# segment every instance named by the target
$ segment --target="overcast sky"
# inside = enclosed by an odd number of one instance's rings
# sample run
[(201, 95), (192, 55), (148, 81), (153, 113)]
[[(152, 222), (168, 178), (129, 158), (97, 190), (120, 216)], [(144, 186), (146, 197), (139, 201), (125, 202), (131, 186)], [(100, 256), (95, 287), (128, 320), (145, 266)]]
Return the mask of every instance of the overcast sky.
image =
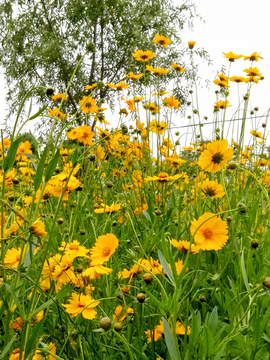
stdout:
[[(229, 63), (223, 56), (221, 52), (234, 52), (238, 54), (250, 55), (253, 52), (259, 52), (264, 59), (252, 65), (258, 67), (265, 78), (266, 79), (252, 87), (250, 108), (259, 107), (258, 115), (262, 115), (266, 113), (270, 106), (269, 96), (270, 68), (270, 48), (268, 42), (268, 38), (270, 31), (269, 10), (270, 0), (257, 0), (256, 2), (249, 0), (195, 0), (197, 11), (204, 19), (205, 23), (196, 20), (193, 32), (187, 30), (182, 34), (183, 38), (186, 42), (190, 40), (196, 41), (196, 48), (203, 48), (208, 51), (213, 62), (213, 66), (210, 68), (202, 64), (200, 68), (200, 74), (203, 79), (202, 86), (207, 78), (212, 82), (215, 78), (217, 71), (221, 69), (222, 65), (228, 67)], [(213, 84), (209, 90), (198, 88), (199, 100), (199, 109), (201, 117), (208, 116), (210, 122), (213, 118), (213, 105), (215, 101), (215, 91), (218, 87)], [(235, 111), (238, 104), (237, 88), (235, 83), (231, 83), (229, 101), (233, 106), (229, 108), (226, 114), (226, 119), (230, 119)], [(251, 62), (240, 59), (232, 63), (230, 75), (245, 76), (243, 70), (251, 66)], [(5, 110), (7, 107), (5, 100), (4, 78), (1, 70), (0, 79), (1, 83), (0, 94), (0, 110), (1, 118), (5, 117)], [(246, 84), (240, 84), (240, 91), (241, 99), (246, 91)], [(212, 126), (204, 126), (204, 132), (208, 133), (211, 132)], [(187, 123), (185, 119), (179, 120), (178, 125), (184, 125)], [(247, 124), (248, 132), (251, 127), (250, 121)]]

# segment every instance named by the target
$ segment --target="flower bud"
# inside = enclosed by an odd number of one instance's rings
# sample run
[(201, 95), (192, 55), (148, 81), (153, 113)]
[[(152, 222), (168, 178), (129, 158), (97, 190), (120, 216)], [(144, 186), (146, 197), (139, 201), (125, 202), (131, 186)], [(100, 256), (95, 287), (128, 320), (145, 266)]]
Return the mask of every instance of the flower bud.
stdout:
[(99, 323), (101, 329), (107, 330), (111, 325), (111, 319), (109, 317), (105, 317), (100, 320), (100, 325)]
[(143, 303), (145, 301), (145, 297), (146, 298), (144, 293), (139, 293), (137, 296), (137, 300), (141, 303)]
[(115, 331), (120, 332), (122, 329), (122, 324), (120, 322), (116, 322), (118, 323), (115, 323), (114, 328)]
[(264, 280), (263, 285), (267, 287), (269, 290), (270, 288), (270, 277), (266, 277)]
[(153, 280), (153, 275), (149, 273), (145, 273), (143, 276), (143, 279), (147, 284), (152, 282)]

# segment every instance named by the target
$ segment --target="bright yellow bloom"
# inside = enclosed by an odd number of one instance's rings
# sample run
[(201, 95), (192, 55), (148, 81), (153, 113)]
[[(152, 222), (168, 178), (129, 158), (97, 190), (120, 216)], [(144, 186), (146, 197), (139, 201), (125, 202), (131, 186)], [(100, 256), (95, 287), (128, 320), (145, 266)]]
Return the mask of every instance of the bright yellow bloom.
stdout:
[(251, 67), (242, 71), (244, 72), (248, 75), (247, 76), (251, 77), (255, 77), (256, 76), (260, 77), (263, 75), (259, 72), (261, 71), (256, 67)]
[(157, 35), (156, 33), (155, 38), (152, 42), (162, 46), (164, 47), (168, 47), (168, 44), (172, 43), (170, 42), (172, 41), (168, 38), (161, 35)]
[[(44, 360), (44, 356), (41, 354), (40, 350), (36, 350), (34, 355), (32, 359), (33, 360)], [(51, 341), (48, 346), (48, 350), (51, 352), (49, 353), (56, 354), (56, 348), (55, 343), (54, 345)], [(55, 360), (56, 358), (52, 355), (48, 355), (50, 356), (45, 358), (49, 360)]]
[(66, 95), (63, 93), (59, 93), (57, 94), (53, 96), (52, 95), (52, 100), (57, 101), (62, 100), (64, 97), (64, 100), (67, 100), (67, 95)]
[(259, 53), (255, 52), (253, 53), (249, 56), (244, 56), (244, 60), (257, 61), (259, 60), (260, 59), (258, 58), (263, 59), (260, 55), (262, 53), (257, 54)]
[(241, 55), (236, 55), (235, 53), (231, 52), (225, 53), (223, 52), (225, 58), (226, 58), (231, 62), (235, 62), (233, 61), (239, 59), (243, 57), (243, 55), (239, 54)]
[(228, 148), (228, 141), (226, 140), (215, 140), (213, 141), (207, 145), (207, 149), (203, 151), (200, 157), (198, 162), (200, 167), (206, 171), (215, 173), (221, 170), (222, 166), (224, 167), (227, 163), (233, 156), (233, 151), (232, 147)]
[(72, 299), (73, 300), (69, 300), (69, 304), (61, 304), (67, 309), (65, 309), (67, 313), (70, 313), (72, 318), (82, 313), (82, 316), (86, 319), (90, 320), (94, 319), (97, 313), (93, 308), (99, 305), (100, 301), (97, 301), (92, 298), (88, 295), (79, 294), (75, 293), (71, 293)]
[(193, 254), (197, 253), (200, 251), (200, 247), (195, 245), (196, 244), (192, 244), (188, 241), (182, 240), (183, 241), (178, 241), (174, 239), (171, 239), (170, 241), (172, 245), (180, 250), (180, 252), (186, 254), (190, 247), (190, 253)]
[(62, 112), (56, 107), (52, 110), (49, 108), (46, 109), (49, 111), (48, 117), (49, 116), (53, 117), (57, 116), (57, 117), (60, 121), (63, 116), (63, 118), (66, 117), (70, 117), (70, 115), (67, 115)]
[(28, 140), (22, 143), (21, 143), (17, 150), (16, 157), (16, 159), (17, 161), (21, 159), (24, 161), (27, 161), (27, 156), (23, 155), (23, 153), (30, 154), (32, 154), (31, 145), (29, 141)]
[(160, 122), (155, 119), (153, 119), (150, 123), (150, 131), (154, 132), (152, 133), (163, 135), (167, 128), (167, 123), (162, 121)]
[(227, 109), (225, 108), (229, 107), (233, 105), (229, 105), (229, 101), (228, 100), (224, 101), (220, 100), (218, 102), (214, 103), (214, 109)]
[(148, 176), (143, 180), (147, 181), (157, 181), (161, 183), (164, 183), (170, 181), (176, 181), (180, 179), (182, 175), (181, 174), (177, 174), (173, 176), (169, 176), (166, 172), (162, 172), (157, 175), (159, 176), (152, 176), (154, 177)]
[(218, 184), (217, 180), (211, 181), (208, 180), (210, 179), (207, 179), (202, 183), (201, 188), (204, 194), (212, 198), (222, 198), (225, 194), (225, 192), (223, 186), (220, 184)]
[(17, 268), (18, 266), (21, 254), (21, 250), (19, 247), (18, 251), (16, 248), (11, 248), (13, 249), (8, 249), (5, 256), (4, 260), (4, 264), (8, 267), (10, 267)]
[(97, 83), (93, 83), (95, 84), (85, 86), (84, 89), (87, 90), (91, 90), (97, 88), (98, 84), (97, 86)]
[(192, 49), (193, 49), (196, 43), (196, 41), (189, 41), (188, 44), (189, 48)]
[(206, 220), (214, 214), (208, 212), (201, 215), (197, 221), (196, 219), (191, 222), (191, 226), (190, 231), (193, 236), (194, 233), (194, 240), (197, 245), (203, 250), (220, 250), (226, 243), (228, 239), (228, 229), (227, 222), (222, 220), (221, 218), (216, 216), (208, 220)]
[(119, 91), (130, 87), (131, 86), (126, 85), (123, 80), (122, 82), (121, 80), (121, 82), (116, 85), (115, 85), (111, 83), (110, 83), (107, 85), (111, 88), (113, 88)]
[(167, 97), (163, 99), (163, 104), (168, 106), (168, 108), (173, 108), (178, 109), (179, 107), (180, 101), (177, 99), (173, 97), (175, 96), (171, 95), (170, 97)]
[(94, 212), (97, 213), (101, 214), (102, 213), (113, 213), (119, 211), (119, 210), (121, 206), (121, 204), (116, 204), (112, 203), (109, 207), (109, 205), (101, 204), (101, 208), (95, 209)]
[(81, 244), (76, 240), (73, 240), (71, 243), (61, 242), (61, 247), (59, 247), (60, 252), (61, 251), (64, 251), (65, 254), (70, 255), (72, 259), (75, 259), (77, 257), (84, 257), (90, 251), (83, 246), (79, 245)]
[(113, 271), (113, 269), (108, 268), (102, 265), (94, 265), (90, 264), (89, 268), (85, 270), (82, 274), (83, 277), (86, 277), (90, 279), (91, 280), (100, 278), (100, 275), (107, 275)]
[(246, 82), (246, 78), (239, 76), (232, 76), (234, 77), (230, 77), (229, 80), (233, 82), (240, 83)]
[(151, 60), (153, 58), (154, 58), (155, 55), (156, 54), (151, 51), (147, 50), (147, 51), (140, 50), (136, 50), (132, 56), (138, 61), (143, 61), (145, 62)]
[(36, 234), (34, 235), (41, 236), (46, 236), (47, 234), (47, 232), (45, 230), (45, 224), (39, 219), (37, 220), (32, 224), (31, 228), (34, 233)]
[(100, 236), (99, 236), (96, 240), (95, 246), (90, 250), (91, 256), (91, 265), (101, 265), (105, 262), (109, 260), (116, 250), (119, 244), (117, 237), (113, 234), (108, 234)]
[(137, 75), (132, 72), (130, 72), (129, 75), (125, 74), (123, 75), (132, 80), (136, 80), (140, 79), (143, 75), (143, 73), (141, 73)]
[(171, 71), (164, 68), (155, 68), (157, 69), (153, 69), (152, 71), (154, 75), (158, 75), (170, 73), (168, 72)]
[(181, 72), (179, 73), (184, 73), (185, 71), (186, 70), (179, 65), (174, 62), (173, 62), (171, 66), (170, 64), (171, 67), (177, 71)]
[(256, 137), (256, 138), (260, 138), (260, 139), (264, 140), (264, 139), (261, 132), (259, 132), (255, 130), (250, 130), (250, 134)]
[(83, 96), (83, 97), (79, 102), (80, 106), (80, 110), (87, 114), (90, 113), (94, 113), (98, 112), (98, 106), (96, 103), (96, 99), (95, 99), (90, 96)]
[(230, 87), (228, 83), (229, 82), (223, 81), (219, 80), (221, 79), (217, 79), (213, 81), (214, 84), (219, 86), (223, 88), (228, 88)]
[(86, 124), (82, 126), (80, 126), (77, 130), (77, 140), (85, 145), (89, 145), (90, 147), (93, 143), (92, 140), (94, 136), (94, 132), (92, 130), (91, 126), (87, 126)]

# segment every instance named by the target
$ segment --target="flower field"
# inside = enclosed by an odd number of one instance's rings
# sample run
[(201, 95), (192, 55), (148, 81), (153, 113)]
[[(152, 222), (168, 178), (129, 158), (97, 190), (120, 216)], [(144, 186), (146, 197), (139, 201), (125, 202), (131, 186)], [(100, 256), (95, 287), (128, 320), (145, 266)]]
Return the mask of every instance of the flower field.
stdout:
[[(173, 131), (174, 121), (182, 104), (169, 86), (166, 90), (159, 87), (159, 79), (169, 72), (175, 72), (175, 81), (179, 82), (186, 69), (173, 61), (169, 69), (160, 66), (158, 54), (171, 44), (171, 40), (161, 35), (155, 35), (156, 52), (135, 49), (132, 57), (142, 72), (123, 74), (124, 80), (118, 83), (82, 85), (85, 91), (76, 114), (64, 114), (68, 90), (72, 85), (72, 77), (65, 93), (54, 94), (53, 89), (44, 89), (50, 97), (50, 108), (44, 109), (20, 122), (20, 111), (10, 137), (1, 132), (0, 208), (1, 249), (0, 280), (0, 359), (18, 360), (67, 359), (128, 359), (217, 360), (228, 359), (267, 360), (270, 354), (270, 259), (269, 255), (270, 241), (270, 161), (267, 143), (267, 117), (259, 118), (257, 108), (250, 109), (251, 90), (264, 78), (255, 64), (263, 58), (257, 52), (247, 56), (223, 53), (228, 62), (228, 74), (219, 74), (214, 81), (216, 87), (216, 101), (213, 106), (212, 140), (205, 140), (202, 131), (208, 120), (200, 118), (196, 101), (197, 91), (195, 74), (187, 109), (193, 139), (187, 144), (182, 131)], [(239, 89), (241, 100), (236, 111), (241, 120), (234, 125), (233, 139), (225, 136), (226, 110), (229, 106), (229, 88), (240, 83), (243, 88)], [(39, 144), (34, 137), (24, 140), (22, 134), (25, 124), (40, 117), (47, 118), (50, 128), (44, 144)], [(114, 129), (106, 115), (106, 107), (98, 95), (104, 86), (110, 87), (119, 101), (118, 126)], [(244, 61), (245, 77), (228, 75), (233, 72), (233, 61)], [(196, 43), (191, 40), (186, 48), (192, 62)], [(249, 115), (253, 118), (248, 139), (245, 133)], [(137, 94), (135, 82), (141, 82), (143, 91)], [(143, 79), (150, 76), (150, 85), (146, 86)], [(31, 98), (31, 89), (24, 100)]]

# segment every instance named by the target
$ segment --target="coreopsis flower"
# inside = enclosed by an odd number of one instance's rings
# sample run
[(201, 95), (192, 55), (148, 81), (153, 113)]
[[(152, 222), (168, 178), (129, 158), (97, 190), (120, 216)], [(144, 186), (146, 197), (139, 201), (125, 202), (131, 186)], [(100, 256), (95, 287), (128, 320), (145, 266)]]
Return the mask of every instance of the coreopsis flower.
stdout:
[(110, 83), (107, 85), (111, 88), (113, 88), (119, 91), (130, 87), (131, 86), (126, 85), (123, 80), (122, 82), (121, 80), (121, 82), (116, 85), (115, 85), (111, 83)]
[(64, 251), (65, 254), (70, 255), (72, 259), (75, 259), (77, 257), (84, 257), (90, 251), (83, 246), (79, 245), (81, 244), (76, 240), (74, 240), (70, 243), (67, 243), (63, 241), (61, 243), (61, 247), (59, 247), (60, 252), (61, 251)]
[(17, 232), (20, 227), (18, 221), (16, 221), (12, 223), (10, 227), (5, 229), (4, 233), (4, 237), (7, 238), (11, 235), (15, 234), (15, 232)]
[(157, 35), (156, 33), (154, 40), (151, 41), (154, 43), (155, 43), (164, 47), (168, 47), (168, 44), (172, 43), (171, 42), (171, 40), (167, 37), (161, 36), (163, 35)]
[(66, 95), (63, 93), (59, 93), (55, 95), (54, 94), (51, 98), (53, 99), (51, 100), (57, 101), (62, 100), (64, 97), (64, 100), (67, 100), (67, 95)]
[(163, 135), (167, 128), (167, 123), (162, 121), (160, 121), (160, 122), (155, 119), (153, 119), (150, 123), (150, 131), (154, 132), (152, 133)]
[(41, 236), (46, 236), (47, 234), (47, 232), (45, 230), (45, 224), (39, 219), (37, 219), (32, 225), (31, 227), (32, 231), (36, 234), (34, 235)]
[(168, 70), (164, 68), (155, 68), (157, 69), (153, 69), (152, 72), (154, 75), (160, 75), (169, 73), (170, 70)]
[(177, 99), (173, 97), (175, 96), (171, 95), (170, 97), (167, 97), (163, 99), (163, 104), (167, 106), (172, 109), (173, 108), (178, 109), (179, 107), (180, 101)]
[(95, 84), (85, 86), (84, 89), (87, 90), (91, 90), (97, 88), (98, 84), (97, 83), (93, 83)]
[(105, 262), (109, 260), (110, 258), (115, 252), (119, 244), (119, 242), (117, 238), (114, 234), (105, 234), (107, 235), (102, 235), (97, 238), (95, 244), (95, 246), (90, 250), (91, 258), (91, 265), (101, 265)]
[(90, 96), (83, 96), (83, 97), (79, 102), (80, 106), (80, 110), (87, 114), (90, 113), (94, 113), (98, 112), (98, 106), (96, 103), (96, 99), (95, 99)]
[[(146, 332), (144, 333), (148, 335), (147, 341), (148, 340), (150, 343), (152, 340), (156, 341), (160, 338), (161, 338), (164, 333), (163, 321), (160, 321), (159, 325), (155, 326), (153, 333), (151, 330), (144, 331)], [(190, 330), (190, 326), (187, 327), (187, 330), (183, 324), (181, 324), (177, 319), (176, 324), (176, 326), (175, 331), (177, 335), (185, 335), (185, 334), (189, 335), (191, 331)], [(171, 326), (171, 331), (173, 334), (173, 330)]]
[(190, 253), (193, 254), (197, 253), (200, 251), (200, 247), (195, 245), (196, 244), (192, 244), (188, 241), (182, 240), (178, 241), (175, 239), (171, 239), (170, 241), (173, 246), (177, 248), (178, 248), (181, 253), (186, 254), (190, 247)]
[(223, 88), (228, 88), (231, 86), (227, 83), (229, 82), (223, 81), (219, 80), (221, 79), (217, 79), (213, 81), (214, 84), (219, 86)]
[(106, 205), (102, 203), (100, 208), (95, 209), (94, 212), (97, 213), (101, 214), (102, 213), (113, 213), (119, 211), (119, 210), (121, 206), (121, 204), (116, 204), (112, 203), (109, 207), (109, 205)]
[(161, 96), (169, 94), (171, 92), (166, 91), (162, 89), (161, 90), (160, 89), (158, 93), (154, 93), (151, 95), (157, 96)]
[[(179, 275), (181, 272), (183, 268), (183, 261), (179, 259), (177, 260), (179, 261), (175, 262), (175, 266), (177, 275)], [(169, 267), (172, 272), (172, 269), (171, 264), (168, 264)], [(165, 274), (167, 273), (163, 270)]]
[(10, 321), (9, 326), (11, 328), (14, 330), (22, 330), (24, 325), (24, 321), (20, 318), (22, 317), (19, 317), (15, 318), (16, 319)]
[(91, 296), (82, 294), (72, 293), (71, 295), (73, 300), (69, 300), (69, 304), (61, 304), (67, 309), (65, 309), (67, 313), (70, 313), (72, 318), (79, 315), (81, 313), (84, 318), (90, 320), (94, 319), (97, 313), (94, 309), (94, 307), (98, 306), (100, 302), (93, 299)]
[(136, 80), (140, 79), (143, 75), (143, 73), (137, 74), (137, 75), (132, 72), (130, 72), (129, 75), (125, 74), (123, 75), (130, 79), (134, 81), (135, 80)]
[(166, 162), (168, 162), (170, 164), (175, 168), (177, 168), (182, 164), (186, 163), (187, 161), (182, 159), (175, 153), (174, 153), (168, 157), (166, 157)]
[(172, 65), (170, 65), (172, 68), (181, 73), (184, 73), (185, 71), (186, 70), (179, 65), (174, 62), (173, 61)]
[(65, 114), (62, 112), (61, 112), (56, 106), (53, 110), (49, 108), (46, 109), (50, 112), (49, 113), (48, 116), (53, 117), (57, 116), (58, 119), (61, 120), (61, 118), (68, 117), (70, 117), (70, 115)]
[(134, 264), (130, 270), (124, 269), (123, 270), (118, 272), (118, 277), (121, 278), (125, 279), (129, 278), (131, 279), (135, 274), (139, 273), (143, 273), (144, 271), (144, 270), (140, 265), (141, 263), (144, 267), (147, 261), (148, 260), (141, 259), (141, 258), (137, 260), (138, 264)]
[(236, 53), (231, 52), (225, 53), (223, 52), (225, 58), (229, 60), (231, 62), (235, 62), (233, 61), (239, 59), (243, 57), (244, 56), (240, 54), (238, 55), (234, 54)]
[(151, 51), (147, 50), (146, 51), (140, 50), (136, 50), (132, 56), (138, 61), (143, 61), (145, 62), (150, 60), (155, 57), (155, 53)]
[(225, 194), (225, 192), (223, 186), (220, 184), (218, 184), (217, 180), (211, 181), (208, 179), (207, 179), (202, 183), (201, 187), (201, 191), (202, 190), (204, 194), (212, 198), (222, 198)]
[(181, 178), (181, 174), (177, 174), (173, 176), (169, 176), (169, 174), (165, 172), (162, 172), (157, 175), (159, 176), (152, 176), (154, 177), (148, 176), (144, 179), (146, 182), (151, 181), (158, 181), (160, 183), (164, 183), (170, 181), (176, 181), (180, 179)]
[(261, 71), (256, 67), (251, 67), (242, 71), (244, 72), (248, 75), (246, 76), (252, 77), (256, 77), (256, 76), (260, 77), (263, 75), (259, 72)]
[(229, 101), (228, 100), (224, 101), (222, 100), (217, 101), (219, 102), (214, 103), (214, 109), (227, 109), (225, 108), (229, 107), (233, 105), (229, 105)]
[(80, 126), (77, 130), (77, 140), (85, 145), (87, 145), (91, 146), (93, 143), (92, 141), (94, 136), (94, 132), (93, 132), (91, 127), (86, 125)]
[(23, 153), (30, 154), (32, 154), (31, 145), (29, 141), (28, 140), (22, 143), (21, 143), (17, 150), (16, 157), (16, 159), (17, 161), (21, 159), (24, 161), (27, 161), (27, 156), (23, 155)]
[(71, 130), (67, 133), (68, 138), (71, 140), (76, 140), (78, 136), (78, 128), (75, 128)]
[(192, 49), (193, 49), (196, 43), (196, 41), (189, 41), (188, 44), (189, 48)]
[[(33, 357), (32, 356), (32, 360), (44, 360), (44, 355), (43, 355), (46, 350), (53, 354), (56, 354), (56, 346), (51, 341), (49, 344), (46, 348), (38, 350), (36, 350)], [(49, 355), (45, 357), (47, 358), (45, 359), (51, 360), (55, 360), (55, 357), (53, 355)]]
[[(3, 143), (4, 149), (9, 148), (11, 144), (11, 141), (8, 139), (3, 139)], [(2, 141), (0, 144), (0, 150), (2, 150)]]
[(228, 239), (228, 229), (227, 222), (222, 220), (221, 218), (216, 216), (209, 219), (213, 214), (208, 212), (200, 216), (198, 220), (192, 220), (190, 229), (192, 236), (194, 233), (194, 240), (197, 245), (203, 250), (220, 250), (226, 243)]
[(89, 280), (99, 279), (101, 275), (107, 275), (109, 274), (114, 270), (99, 264), (98, 265), (94, 265), (90, 264), (89, 268), (86, 269), (82, 274), (83, 277), (89, 278)]
[(264, 167), (270, 164), (269, 163), (266, 159), (258, 159), (256, 162), (256, 166), (260, 167)]
[(13, 249), (8, 249), (4, 258), (4, 264), (8, 267), (10, 267), (17, 268), (18, 266), (21, 254), (21, 250), (19, 247), (18, 251), (16, 248), (11, 248)]
[(251, 161), (253, 160), (251, 157), (251, 152), (249, 152), (246, 150), (242, 151), (240, 151), (240, 153), (242, 157)]
[(233, 82), (240, 83), (246, 82), (246, 78), (239, 76), (232, 76), (234, 77), (230, 77), (229, 80)]
[(113, 316), (113, 318), (115, 322), (121, 322), (126, 318), (127, 314), (134, 314), (134, 310), (130, 307), (126, 309), (127, 308), (123, 308), (121, 305), (118, 305), (115, 309)]
[(71, 255), (65, 255), (57, 254), (54, 256), (49, 258), (44, 264), (42, 271), (42, 273), (44, 280), (48, 279), (55, 280), (61, 284), (65, 284), (70, 282), (74, 280), (75, 279), (75, 275), (73, 271), (72, 264), (73, 259), (69, 256)]
[[(9, 360), (19, 360), (20, 356), (20, 348), (16, 348), (18, 349), (13, 350), (9, 358)], [(24, 354), (25, 354), (23, 351), (21, 359), (24, 360)]]
[(255, 52), (253, 53), (249, 56), (244, 56), (244, 61), (247, 60), (253, 61), (257, 61), (260, 59), (258, 58), (263, 59), (260, 55), (262, 53), (257, 54), (259, 53)]
[(228, 141), (224, 139), (225, 140), (215, 140), (210, 143), (207, 145), (207, 149), (203, 151), (199, 158), (198, 165), (204, 170), (215, 173), (221, 170), (233, 156), (233, 148), (228, 148)]
[(159, 112), (160, 108), (161, 107), (157, 106), (154, 102), (150, 103), (147, 103), (142, 106), (147, 110), (148, 110), (153, 113), (155, 113)]
[(255, 130), (250, 130), (250, 134), (257, 138), (259, 138), (263, 140), (264, 140), (264, 139), (261, 132), (259, 132)]

